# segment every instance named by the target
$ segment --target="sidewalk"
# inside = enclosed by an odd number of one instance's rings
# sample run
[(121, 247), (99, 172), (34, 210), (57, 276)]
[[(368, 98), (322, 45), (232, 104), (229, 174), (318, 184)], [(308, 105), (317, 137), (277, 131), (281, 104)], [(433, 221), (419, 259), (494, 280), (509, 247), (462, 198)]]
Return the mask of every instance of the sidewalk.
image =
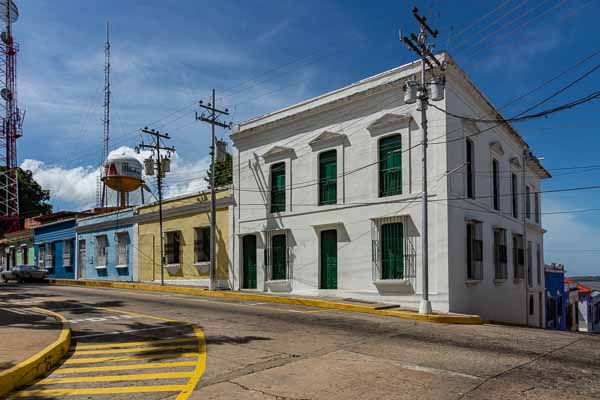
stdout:
[(5, 294), (0, 297), (0, 335), (2, 342), (0, 349), (0, 398), (19, 386), (28, 384), (51, 369), (63, 356), (67, 352), (70, 345), (70, 331), (66, 322), (52, 312), (25, 304), (10, 304), (10, 294)]
[(397, 306), (392, 304), (369, 302), (356, 299), (346, 299), (321, 296), (313, 297), (285, 294), (279, 294), (251, 291), (210, 291), (203, 287), (168, 285), (162, 286), (155, 283), (143, 283), (133, 282), (80, 280), (58, 279), (48, 279), (49, 284), (77, 286), (101, 287), (158, 292), (168, 292), (186, 295), (235, 299), (245, 301), (269, 302), (348, 311), (395, 317), (423, 321), (453, 324), (479, 324), (484, 323), (479, 316), (449, 313), (441, 313), (435, 312), (427, 315), (419, 314), (416, 309)]

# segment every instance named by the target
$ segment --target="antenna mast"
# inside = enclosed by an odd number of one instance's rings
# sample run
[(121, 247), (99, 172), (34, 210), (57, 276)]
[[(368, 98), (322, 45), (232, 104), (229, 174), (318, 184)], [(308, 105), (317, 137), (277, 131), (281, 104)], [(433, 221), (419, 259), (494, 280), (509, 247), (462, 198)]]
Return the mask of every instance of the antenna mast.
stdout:
[(23, 117), (17, 105), (16, 74), (16, 55), (18, 51), (18, 46), (14, 41), (12, 35), (12, 23), (18, 19), (18, 9), (12, 0), (0, 0), (0, 20), (5, 23), (5, 29), (0, 35), (0, 98), (0, 116), (1, 120), (0, 135), (0, 224), (3, 232), (18, 230), (20, 226), (18, 189), (17, 170), (17, 158), (16, 141), (21, 135)]
[[(110, 88), (110, 51), (109, 28), (109, 23), (107, 19), (106, 26), (105, 59), (105, 65), (104, 70), (105, 74), (104, 95), (104, 117), (103, 122), (104, 126), (103, 143), (101, 166), (101, 175), (102, 175), (106, 161), (107, 161), (109, 149), (110, 114), (110, 97), (111, 93)], [(106, 196), (107, 190), (105, 183), (101, 181), (97, 188), (100, 193), (97, 193), (97, 200), (100, 196), (100, 201), (98, 205), (101, 207), (105, 207), (107, 202)]]

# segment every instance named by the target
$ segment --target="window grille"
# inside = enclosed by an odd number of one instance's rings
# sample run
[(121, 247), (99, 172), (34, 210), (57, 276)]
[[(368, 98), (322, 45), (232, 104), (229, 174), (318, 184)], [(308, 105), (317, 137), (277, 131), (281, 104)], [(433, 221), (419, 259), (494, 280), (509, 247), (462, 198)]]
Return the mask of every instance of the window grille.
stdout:
[(387, 279), (412, 279), (416, 278), (416, 258), (417, 234), (409, 228), (412, 224), (407, 216), (399, 216), (397, 217), (385, 217), (372, 220), (372, 279), (375, 281)]
[(39, 245), (38, 248), (38, 268), (40, 269), (44, 269), (45, 265), (45, 245)]
[(525, 273), (524, 266), (525, 262), (524, 255), (524, 249), (523, 236), (519, 234), (515, 234), (512, 236), (513, 248), (513, 261), (514, 275), (514, 279), (525, 279)]
[(72, 244), (72, 240), (64, 240), (63, 243), (63, 249), (62, 253), (63, 265), (65, 267), (71, 267)]
[(506, 235), (504, 229), (494, 229), (494, 243), (495, 271), (495, 279), (499, 280), (507, 278), (507, 256)]
[(292, 263), (293, 255), (292, 248), (290, 245), (290, 235), (289, 230), (274, 230), (270, 231), (266, 231), (265, 234), (266, 243), (264, 256), (265, 260), (265, 267), (267, 274), (268, 280), (292, 280)]
[(128, 263), (129, 235), (125, 231), (121, 233), (117, 234), (117, 265), (127, 265)]
[(195, 240), (194, 242), (195, 260), (196, 263), (205, 262), (210, 262), (210, 228), (206, 227), (202, 227), (200, 228), (195, 228)]
[(45, 257), (45, 264), (46, 268), (51, 269), (53, 269), (55, 265), (54, 264), (55, 247), (54, 243), (48, 243), (50, 244), (46, 244)]
[(166, 263), (169, 264), (180, 264), (181, 260), (181, 239), (179, 230), (172, 232), (167, 232), (166, 237), (165, 249)]
[(107, 251), (108, 241), (106, 235), (96, 236), (96, 267), (107, 267)]
[(483, 251), (482, 230), (482, 224), (478, 221), (469, 221), (467, 224), (467, 236), (466, 240), (467, 244), (467, 280), (479, 280), (483, 279)]

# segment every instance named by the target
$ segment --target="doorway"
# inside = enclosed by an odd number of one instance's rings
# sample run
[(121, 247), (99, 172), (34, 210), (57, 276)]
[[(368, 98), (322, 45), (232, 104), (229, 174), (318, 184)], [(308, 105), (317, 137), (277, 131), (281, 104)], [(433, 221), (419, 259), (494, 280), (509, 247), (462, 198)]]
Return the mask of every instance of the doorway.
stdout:
[(326, 230), (321, 232), (321, 270), (320, 289), (337, 289), (337, 230)]
[(247, 235), (243, 237), (242, 249), (243, 253), (243, 278), (242, 287), (245, 289), (257, 289), (257, 279), (256, 256), (256, 235)]

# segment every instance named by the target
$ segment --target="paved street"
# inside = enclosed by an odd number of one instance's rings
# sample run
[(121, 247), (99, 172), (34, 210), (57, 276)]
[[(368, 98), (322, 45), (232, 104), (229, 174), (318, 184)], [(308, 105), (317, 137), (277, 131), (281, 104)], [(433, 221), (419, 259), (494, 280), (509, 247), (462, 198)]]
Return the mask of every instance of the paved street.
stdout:
[(444, 399), (473, 398), (581, 399), (600, 397), (600, 336), (491, 325), (475, 326), (445, 325), (297, 306), (245, 302), (123, 290), (33, 285), (6, 290), (0, 298), (2, 306), (23, 307), (37, 306), (59, 311), (72, 322), (74, 348), (72, 354), (49, 376), (15, 394), (10, 398), (47, 399), (185, 399), (191, 390), (190, 399)]

